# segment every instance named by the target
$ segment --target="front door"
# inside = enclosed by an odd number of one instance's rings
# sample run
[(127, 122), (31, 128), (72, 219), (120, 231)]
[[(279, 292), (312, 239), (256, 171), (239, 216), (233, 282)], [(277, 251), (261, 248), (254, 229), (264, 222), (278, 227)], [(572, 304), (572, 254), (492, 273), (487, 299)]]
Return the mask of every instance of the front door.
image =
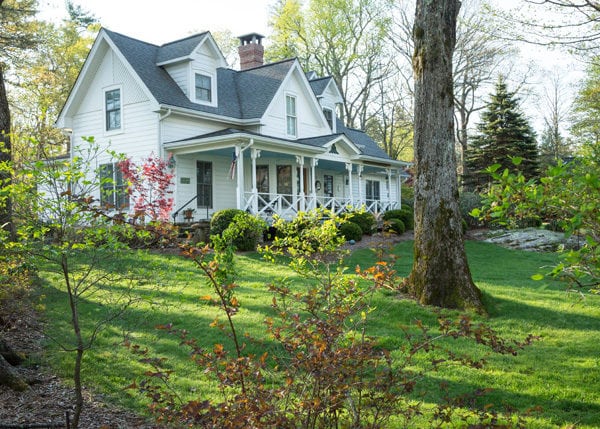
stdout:
[(261, 210), (265, 205), (269, 203), (270, 199), (269, 178), (269, 165), (257, 165), (256, 170), (257, 190), (259, 198), (258, 199), (258, 206)]
[(210, 209), (213, 207), (212, 174), (212, 162), (197, 161), (197, 208), (203, 208)]

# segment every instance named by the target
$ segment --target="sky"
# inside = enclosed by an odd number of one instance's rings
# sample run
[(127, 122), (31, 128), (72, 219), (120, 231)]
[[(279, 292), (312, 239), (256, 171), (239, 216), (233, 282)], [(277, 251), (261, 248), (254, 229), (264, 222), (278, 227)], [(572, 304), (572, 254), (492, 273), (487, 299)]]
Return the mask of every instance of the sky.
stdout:
[[(234, 37), (256, 32), (266, 36), (265, 45), (269, 43), (268, 38), (270, 31), (268, 23), (271, 9), (276, 0), (175, 0), (159, 1), (137, 0), (74, 0), (74, 2), (95, 16), (103, 26), (109, 29), (141, 40), (159, 45), (186, 37), (207, 30), (215, 32), (229, 30)], [(573, 64), (564, 53), (546, 50), (538, 46), (524, 44), (521, 48), (521, 56), (524, 63), (533, 60), (540, 69), (537, 74), (529, 79), (538, 93), (550, 71), (558, 68), (566, 75), (570, 75)], [(65, 0), (39, 0), (42, 19), (58, 21), (66, 16)], [(531, 106), (526, 108), (528, 116), (533, 119), (534, 127), (540, 131), (539, 99), (522, 100)], [(522, 0), (494, 0), (496, 6), (519, 9), (523, 4)], [(576, 75), (568, 80), (572, 83), (577, 82), (582, 76)]]
[[(75, 0), (76, 4), (95, 15), (103, 26), (110, 30), (121, 33), (141, 40), (159, 45), (207, 30), (212, 31), (230, 30), (233, 36), (239, 36), (254, 32), (267, 36), (269, 32), (268, 25), (269, 9), (274, 0), (175, 0), (159, 1), (137, 0)], [(39, 3), (43, 18), (51, 20), (66, 17), (65, 0), (40, 0)]]

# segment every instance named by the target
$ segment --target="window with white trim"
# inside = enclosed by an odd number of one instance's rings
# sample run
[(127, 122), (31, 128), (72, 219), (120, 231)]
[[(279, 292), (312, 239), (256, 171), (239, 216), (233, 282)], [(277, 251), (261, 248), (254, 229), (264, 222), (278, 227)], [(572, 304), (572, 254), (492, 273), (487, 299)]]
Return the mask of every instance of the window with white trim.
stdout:
[(212, 80), (210, 76), (198, 73), (195, 73), (195, 95), (196, 101), (203, 102), (212, 102)]
[(121, 113), (122, 109), (121, 96), (121, 92), (120, 88), (116, 88), (105, 91), (105, 131), (113, 131), (121, 129), (122, 117)]
[(296, 101), (296, 97), (291, 95), (286, 95), (286, 123), (287, 135), (297, 137), (297, 120)]
[(127, 191), (127, 183), (124, 181), (122, 172), (117, 163), (100, 164), (100, 201), (102, 206), (107, 208), (119, 210), (128, 209), (130, 204), (129, 199), (129, 195)]

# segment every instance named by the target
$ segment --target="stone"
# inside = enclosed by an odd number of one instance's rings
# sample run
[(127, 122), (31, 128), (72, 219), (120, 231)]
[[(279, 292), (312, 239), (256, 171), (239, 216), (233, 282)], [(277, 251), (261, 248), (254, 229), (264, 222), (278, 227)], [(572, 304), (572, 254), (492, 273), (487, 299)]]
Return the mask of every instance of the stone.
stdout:
[(578, 248), (581, 244), (582, 238), (577, 236), (566, 237), (564, 233), (535, 228), (524, 228), (526, 229), (508, 230), (493, 230), (489, 231), (483, 241), (500, 245), (509, 248), (529, 251), (548, 252), (556, 251), (560, 248), (573, 249)]

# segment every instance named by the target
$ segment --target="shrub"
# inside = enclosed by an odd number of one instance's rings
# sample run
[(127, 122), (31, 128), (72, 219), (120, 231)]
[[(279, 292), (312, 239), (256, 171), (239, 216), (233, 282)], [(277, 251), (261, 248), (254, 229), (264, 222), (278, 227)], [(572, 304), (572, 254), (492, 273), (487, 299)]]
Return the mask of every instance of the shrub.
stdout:
[(359, 241), (362, 239), (363, 231), (360, 225), (357, 224), (352, 221), (348, 221), (343, 223), (339, 227), (339, 232), (347, 241), (352, 240)]
[(401, 219), (405, 225), (407, 231), (408, 230), (412, 230), (414, 227), (414, 214), (412, 209), (408, 208), (403, 208), (401, 211), (399, 219)]
[(384, 221), (389, 221), (393, 219), (399, 219), (401, 214), (401, 210), (399, 209), (392, 209), (394, 210), (389, 210), (384, 213), (382, 217)]
[(234, 227), (236, 231), (233, 235), (232, 244), (237, 250), (244, 251), (255, 250), (259, 239), (262, 235), (266, 228), (265, 222), (258, 218), (238, 209), (225, 209), (214, 214), (211, 220), (210, 231), (210, 236), (222, 236), (224, 231), (230, 227)]
[(461, 214), (463, 218), (466, 222), (468, 227), (477, 227), (482, 225), (482, 222), (478, 219), (469, 214), (475, 209), (480, 208), (483, 204), (482, 196), (480, 194), (472, 192), (462, 192), (459, 197), (459, 207)]
[(393, 219), (400, 219), (404, 224), (406, 230), (412, 230), (414, 227), (414, 217), (412, 209), (408, 207), (404, 207), (401, 209), (390, 210), (384, 213), (383, 218), (384, 221), (389, 221)]
[(225, 209), (217, 212), (212, 216), (210, 223), (210, 235), (217, 235), (221, 236), (223, 232), (230, 224), (233, 220), (236, 215), (246, 213), (242, 210), (236, 209)]
[(400, 219), (392, 218), (393, 219), (386, 220), (386, 230), (394, 232), (399, 235), (405, 233), (406, 229), (404, 222)]
[(357, 225), (361, 228), (363, 234), (371, 235), (375, 226), (376, 222), (374, 215), (368, 212), (351, 212), (346, 216), (346, 220), (351, 222)]
[(530, 228), (528, 227), (538, 228), (542, 226), (542, 220), (538, 217), (533, 216), (529, 217), (525, 217), (520, 219), (518, 219), (516, 223), (518, 228)]

